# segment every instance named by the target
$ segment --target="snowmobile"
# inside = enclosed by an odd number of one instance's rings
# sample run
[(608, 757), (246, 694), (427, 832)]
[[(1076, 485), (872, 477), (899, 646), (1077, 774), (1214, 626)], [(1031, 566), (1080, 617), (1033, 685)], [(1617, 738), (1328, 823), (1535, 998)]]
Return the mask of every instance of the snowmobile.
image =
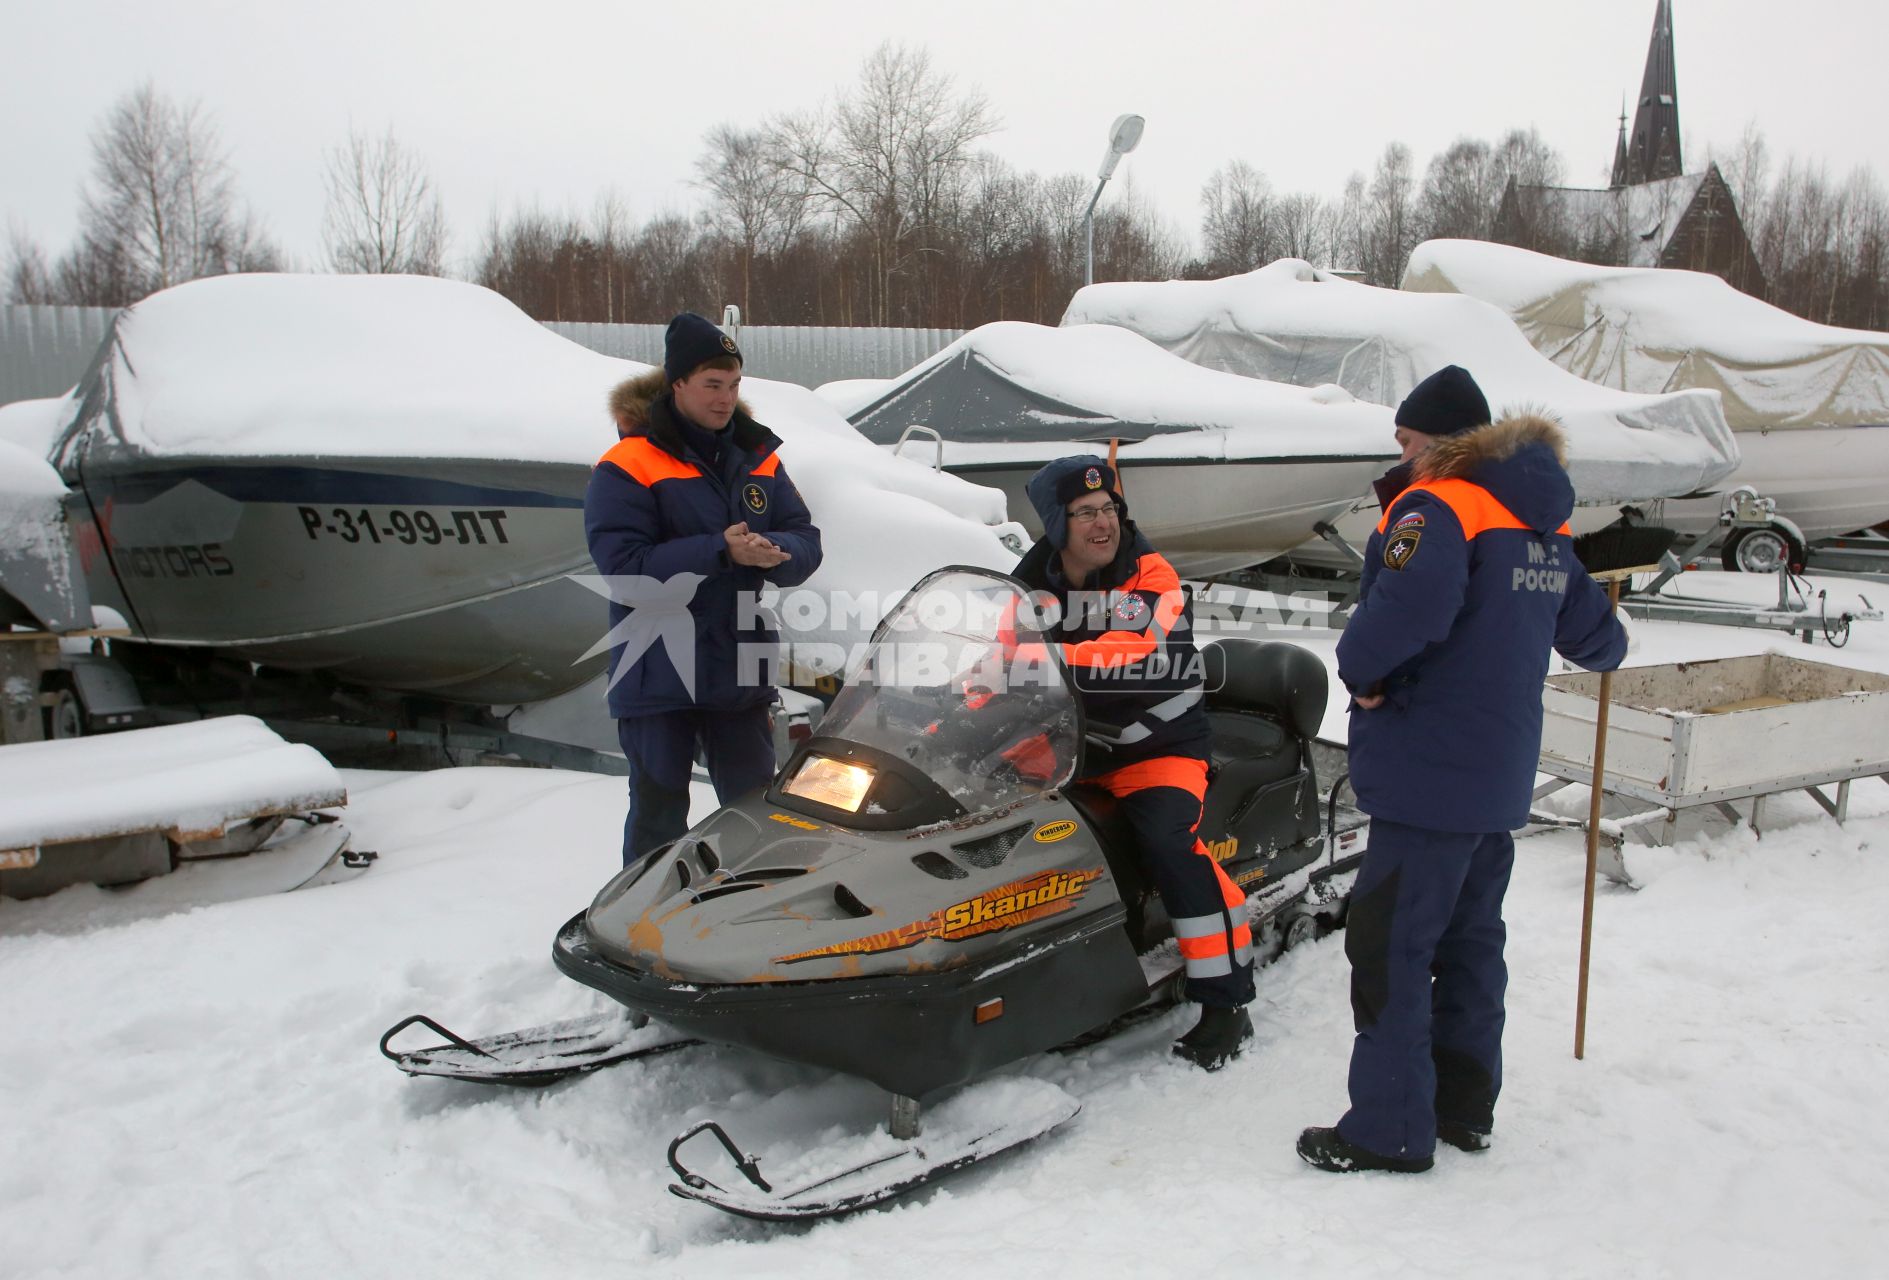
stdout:
[[(383, 1036), (382, 1051), (408, 1072), (531, 1084), (700, 1042), (742, 1047), (865, 1079), (893, 1095), (889, 1130), (789, 1189), (776, 1189), (717, 1121), (697, 1125), (670, 1144), (675, 1193), (751, 1218), (825, 1217), (879, 1201), (1048, 1132), (1080, 1110), (1075, 1098), (1047, 1081), (1004, 1079), (963, 1087), (1018, 1059), (1098, 1038), (1180, 998), (1182, 963), (1165, 915), (1108, 795), (1080, 786), (1085, 714), (1026, 587), (984, 569), (948, 568), (928, 575), (881, 623), (859, 668), (765, 793), (722, 808), (674, 842), (616, 876), (556, 936), (552, 955), (562, 973), (609, 996), (630, 1011), (473, 1042), (423, 1017), (409, 1018)], [(1200, 649), (1214, 748), (1199, 837), (1248, 898), (1260, 958), (1339, 924), (1367, 837), (1367, 819), (1331, 794), (1323, 815), (1312, 750), (1328, 684), (1320, 660), (1297, 646), (1230, 637)], [(722, 1187), (683, 1164), (681, 1150), (699, 1136), (721, 1145), (747, 1184)], [(433, 1027), (449, 1044), (398, 1054), (387, 1042), (414, 1023)], [(962, 1100), (994, 1085), (996, 1102)], [(945, 1101), (921, 1121), (921, 1102)]]

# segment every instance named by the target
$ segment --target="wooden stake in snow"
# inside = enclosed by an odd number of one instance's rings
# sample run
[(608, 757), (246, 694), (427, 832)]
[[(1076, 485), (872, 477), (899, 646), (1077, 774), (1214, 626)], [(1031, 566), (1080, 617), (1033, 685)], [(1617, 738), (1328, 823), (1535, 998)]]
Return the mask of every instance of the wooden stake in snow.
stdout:
[[(1595, 888), (1600, 830), (1606, 739), (1609, 717), (1612, 671), (1602, 672), (1599, 688), (1592, 782), (1587, 826), (1586, 855), (1574, 1053), (1577, 1060), (1583, 1059)], [(1610, 606), (1617, 613), (1622, 580), (1651, 566), (1599, 571), (1591, 576), (1607, 582)]]
[(1122, 479), (1120, 470), (1117, 464), (1117, 454), (1119, 443), (1119, 438), (1111, 438), (1107, 460), (1109, 466), (1115, 473), (1118, 496), (1125, 500), (1125, 485)]

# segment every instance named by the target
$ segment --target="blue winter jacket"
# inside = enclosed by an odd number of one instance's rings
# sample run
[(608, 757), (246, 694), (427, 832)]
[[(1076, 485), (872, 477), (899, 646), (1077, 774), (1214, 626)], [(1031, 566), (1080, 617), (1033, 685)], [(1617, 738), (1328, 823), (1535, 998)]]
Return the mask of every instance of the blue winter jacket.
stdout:
[(1440, 831), (1486, 833), (1516, 829), (1526, 824), (1540, 748), (1543, 686), (1551, 649), (1588, 670), (1613, 669), (1624, 657), (1627, 639), (1602, 590), (1575, 559), (1566, 522), (1573, 508), (1573, 489), (1562, 463), (1560, 432), (1547, 419), (1525, 415), (1441, 440), (1378, 483), (1385, 513), (1365, 550), (1361, 599), (1337, 646), (1340, 679), (1354, 695), (1382, 693), (1386, 701), (1373, 710), (1352, 706), (1349, 735), (1350, 779), (1364, 811), (1375, 817)]
[[(740, 407), (721, 435), (719, 465), (712, 467), (689, 446), (659, 368), (632, 385), (649, 396), (641, 402), (641, 422), (632, 412), (632, 432), (604, 454), (593, 470), (584, 502), (588, 547), (600, 575), (634, 575), (678, 585), (694, 627), (694, 689), (686, 688), (662, 639), (630, 655), (631, 669), (609, 689), (608, 708), (618, 718), (691, 708), (730, 709), (772, 701), (774, 689), (756, 674), (773, 670), (772, 660), (758, 668), (753, 655), (776, 653), (779, 635), (751, 602), (765, 584), (794, 587), (814, 572), (822, 561), (821, 535), (775, 452), (781, 441)], [(792, 557), (771, 570), (733, 564), (726, 555), (725, 529), (743, 521)], [(612, 598), (608, 619), (614, 629), (632, 610)], [(627, 650), (621, 643), (612, 650), (610, 668), (614, 678)], [(676, 575), (698, 575), (701, 580), (690, 595), (687, 580)], [(753, 646), (743, 662), (742, 647)]]

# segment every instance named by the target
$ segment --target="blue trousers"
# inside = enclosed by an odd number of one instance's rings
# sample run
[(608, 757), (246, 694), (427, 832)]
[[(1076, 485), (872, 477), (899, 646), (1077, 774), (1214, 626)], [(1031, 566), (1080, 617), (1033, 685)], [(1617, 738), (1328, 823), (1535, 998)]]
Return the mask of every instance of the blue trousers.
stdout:
[(689, 782), (699, 742), (718, 801), (725, 805), (768, 786), (777, 765), (766, 703), (752, 707), (732, 710), (690, 710), (658, 713), (618, 719), (619, 742), (629, 763), (629, 811), (625, 821), (622, 854), (626, 868), (688, 830)]
[(1506, 933), (1500, 910), (1512, 872), (1514, 848), (1510, 833), (1469, 834), (1441, 832), (1375, 819), (1348, 912), (1345, 949), (1353, 967), (1351, 995), (1356, 1032), (1348, 1077), (1350, 1107), (1337, 1126), (1344, 1139), (1382, 1155), (1419, 1158), (1433, 1153), (1438, 1117), (1488, 1133), (1501, 1083), (1501, 1046), (1507, 973), (1503, 955)]

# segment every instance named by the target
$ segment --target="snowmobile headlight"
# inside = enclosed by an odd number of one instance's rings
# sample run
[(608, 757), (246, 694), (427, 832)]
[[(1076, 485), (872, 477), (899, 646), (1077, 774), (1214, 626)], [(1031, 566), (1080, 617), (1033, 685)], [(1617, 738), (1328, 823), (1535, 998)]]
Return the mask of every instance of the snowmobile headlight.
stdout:
[(787, 794), (849, 813), (857, 813), (876, 777), (875, 771), (868, 766), (852, 763), (826, 756), (813, 755), (808, 757), (787, 783), (783, 791)]

